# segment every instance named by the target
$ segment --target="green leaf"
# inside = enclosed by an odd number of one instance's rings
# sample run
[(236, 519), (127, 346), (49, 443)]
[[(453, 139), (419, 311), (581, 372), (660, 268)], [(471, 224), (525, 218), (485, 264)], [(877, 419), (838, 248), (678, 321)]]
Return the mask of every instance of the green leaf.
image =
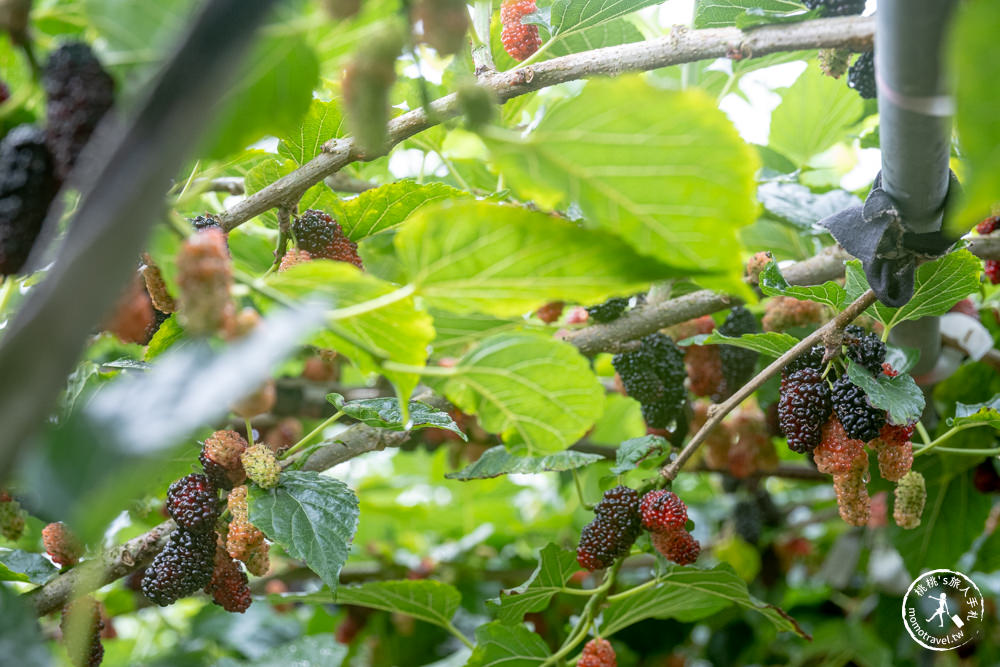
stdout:
[(551, 471), (564, 471), (583, 467), (604, 458), (600, 455), (569, 450), (542, 456), (525, 456), (510, 452), (504, 446), (496, 446), (485, 451), (478, 460), (470, 464), (460, 471), (446, 474), (446, 478), (463, 481), (492, 478), (508, 474), (527, 474)]
[(80, 5), (90, 26), (107, 41), (107, 48), (116, 54), (116, 58), (129, 73), (136, 69), (148, 70), (171, 45), (190, 17), (192, 9), (197, 3), (193, 0), (166, 0), (154, 3), (135, 3), (118, 0), (84, 0)]
[(472, 345), (491, 335), (514, 330), (544, 330), (544, 326), (536, 326), (521, 318), (513, 319), (503, 319), (479, 313), (458, 314), (438, 309), (429, 309), (434, 321), (436, 337), (433, 342), (433, 352), (435, 356), (459, 357)]
[[(427, 348), (434, 336), (432, 320), (425, 312), (417, 308), (413, 298), (408, 292), (360, 271), (349, 263), (324, 260), (313, 260), (270, 275), (267, 280), (270, 287), (296, 300), (312, 295), (329, 298), (336, 306), (330, 314), (328, 328), (311, 338), (312, 343), (321, 348), (334, 349), (356, 362), (364, 373), (380, 371), (380, 361), (389, 360), (408, 365), (423, 366), (426, 360)], [(408, 399), (419, 378), (416, 374), (382, 370), (383, 374), (395, 384), (401, 400)]]
[(607, 232), (581, 229), (575, 224), (523, 208), (480, 201), (452, 201), (442, 205), (421, 209), (401, 227), (395, 238), (397, 254), (419, 294), (436, 307), (457, 312), (477, 311), (503, 316), (522, 315), (554, 299), (594, 304), (612, 296), (630, 295), (653, 281), (677, 275), (676, 271), (661, 263), (641, 257), (620, 240)]
[(234, 84), (220, 103), (222, 107), (205, 133), (207, 143), (198, 154), (213, 158), (224, 157), (268, 135), (282, 136), (296, 131), (311, 102), (313, 87), (319, 76), (319, 64), (314, 50), (298, 36), (286, 33), (263, 36), (255, 45)]
[(748, 10), (755, 9), (771, 12), (783, 13), (803, 10), (801, 3), (791, 0), (697, 0), (694, 21), (694, 27), (699, 29), (706, 28), (717, 28), (737, 25), (738, 20), (746, 14)]
[(43, 554), (13, 549), (0, 548), (0, 581), (14, 581), (27, 582), (42, 585), (59, 571)]
[(690, 567), (672, 566), (656, 585), (637, 593), (611, 602), (603, 611), (603, 622), (600, 629), (602, 635), (607, 636), (647, 618), (670, 618), (685, 622), (691, 622), (706, 618), (734, 604), (761, 614), (779, 631), (795, 632), (804, 637), (808, 637), (792, 618), (776, 607), (759, 602), (749, 594), (746, 583), (727, 565), (721, 565), (707, 571)]
[(557, 0), (552, 4), (551, 13), (551, 23), (554, 36), (562, 38), (577, 34), (648, 6), (659, 4), (661, 0), (609, 0), (599, 3), (582, 2), (578, 0)]
[(349, 647), (338, 642), (333, 634), (309, 635), (301, 637), (289, 643), (273, 648), (263, 655), (249, 663), (238, 663), (242, 665), (249, 665), (253, 667), (339, 667), (343, 664), (348, 652)]
[(149, 343), (144, 354), (144, 360), (150, 361), (158, 357), (168, 350), (175, 344), (183, 338), (184, 332), (177, 320), (176, 314), (173, 314), (162, 323), (154, 334)]
[(577, 32), (569, 33), (564, 36), (560, 35), (547, 52), (553, 56), (561, 56), (601, 48), (642, 41), (643, 37), (635, 25), (625, 19), (617, 19)]
[(452, 431), (467, 442), (468, 438), (461, 430), (448, 413), (420, 401), (409, 401), (408, 421), (404, 421), (398, 398), (383, 397), (345, 402), (342, 395), (335, 393), (327, 394), (327, 400), (345, 414), (370, 426), (398, 431), (415, 430), (426, 428), (437, 428)]
[(24, 602), (12, 588), (0, 584), (0, 618), (5, 619), (0, 625), (0, 650), (6, 664), (16, 665), (20, 667), (48, 667), (53, 664), (52, 656), (43, 637), (34, 611)]
[(956, 403), (955, 416), (948, 419), (948, 426), (988, 425), (994, 428), (1000, 428), (1000, 393), (986, 402), (968, 405), (960, 402)]
[(1000, 569), (1000, 530), (994, 529), (992, 533), (982, 542), (977, 552), (973, 570), (984, 573), (994, 573)]
[(793, 286), (788, 283), (780, 272), (777, 262), (772, 261), (766, 265), (759, 278), (759, 285), (762, 292), (768, 296), (787, 296), (802, 300), (810, 300), (830, 306), (838, 310), (843, 307), (846, 297), (846, 293), (843, 287), (833, 281), (828, 281), (820, 285), (806, 286)]
[(345, 136), (344, 119), (337, 103), (313, 99), (297, 131), (279, 137), (278, 154), (291, 159), (297, 164), (301, 166), (321, 153), (323, 144), (330, 139)]
[(797, 345), (799, 340), (789, 334), (780, 332), (752, 333), (744, 334), (739, 337), (730, 337), (715, 330), (710, 334), (700, 334), (678, 342), (678, 346), (718, 344), (724, 344), (756, 351), (763, 354), (777, 358)]
[(915, 281), (914, 294), (908, 303), (899, 308), (890, 308), (879, 303), (875, 303), (875, 309), (882, 321), (892, 326), (904, 321), (945, 314), (959, 301), (980, 288), (979, 276), (982, 266), (980, 260), (964, 248), (917, 267)]
[(995, 111), (1000, 101), (1000, 92), (995, 84), (1000, 74), (1000, 53), (990, 45), (995, 43), (996, 27), (1000, 14), (997, 4), (988, 0), (972, 0), (956, 8), (956, 16), (948, 43), (955, 74), (956, 124), (962, 148), (964, 165), (968, 167), (968, 177), (963, 179), (964, 201), (959, 214), (946, 217), (946, 229), (956, 237), (967, 232), (970, 228), (990, 213), (991, 207), (997, 203), (997, 184), (1000, 180), (1000, 128)]
[(580, 569), (574, 552), (559, 547), (551, 542), (539, 552), (539, 564), (527, 581), (516, 588), (501, 591), (500, 598), (487, 600), (487, 605), (499, 608), (497, 614), (500, 621), (507, 624), (520, 624), (526, 613), (540, 611), (548, 605), (552, 597), (559, 592), (573, 574)]
[(454, 368), (456, 375), (448, 379), (445, 388), (446, 396), (465, 413), (478, 415), (486, 431), (499, 434), (507, 445), (525, 444), (529, 453), (562, 451), (578, 440), (592, 425), (603, 409), (605, 391), (585, 360), (571, 344), (529, 333), (507, 333), (489, 337), (463, 357)]
[(623, 441), (616, 452), (616, 464), (609, 470), (613, 473), (619, 475), (636, 468), (647, 459), (664, 455), (670, 452), (671, 446), (662, 436), (648, 435)]
[(363, 606), (393, 612), (398, 612), (443, 627), (449, 627), (452, 619), (461, 602), (461, 595), (457, 589), (450, 585), (432, 580), (407, 580), (403, 581), (389, 581), (371, 582), (356, 586), (345, 586), (337, 590), (336, 603)]
[(827, 150), (846, 137), (847, 129), (860, 120), (863, 110), (863, 103), (860, 97), (842, 81), (825, 76), (817, 66), (811, 65), (784, 94), (782, 100), (771, 116), (769, 146), (804, 167), (811, 158)]
[(902, 373), (892, 378), (881, 373), (877, 379), (866, 369), (856, 364), (853, 360), (847, 359), (847, 372), (852, 382), (862, 389), (873, 406), (887, 411), (890, 422), (897, 425), (911, 424), (919, 420), (925, 405), (925, 397), (910, 375)]
[(628, 76), (610, 80), (590, 80), (578, 97), (549, 109), (535, 130), (526, 135), (486, 139), (495, 163), (519, 193), (550, 207), (579, 204), (587, 224), (601, 226), (617, 234), (639, 252), (669, 263), (689, 276), (707, 272), (722, 274), (699, 281), (711, 286), (744, 292), (738, 230), (756, 219), (754, 175), (759, 161), (756, 153), (740, 138), (730, 122), (707, 95), (697, 90), (674, 92), (654, 88), (640, 78)]
[(848, 208), (862, 205), (862, 200), (849, 192), (839, 189), (817, 194), (812, 192), (808, 187), (797, 183), (775, 182), (767, 182), (758, 187), (758, 198), (767, 212), (780, 219), (791, 223), (802, 229), (811, 229), (818, 221)]
[(536, 667), (545, 661), (550, 654), (549, 649), (540, 635), (529, 630), (522, 625), (509, 625), (496, 621), (479, 626), (475, 632), (476, 646), (465, 667)]
[(417, 210), (442, 200), (469, 197), (469, 194), (441, 183), (419, 184), (410, 180), (404, 180), (368, 190), (341, 205), (338, 219), (346, 235), (355, 242), (384, 230), (398, 226)]
[(359, 512), (357, 496), (343, 482), (311, 471), (283, 471), (278, 486), (267, 491), (252, 484), (249, 498), (250, 521), (270, 539), (282, 545), (290, 557), (300, 559), (332, 590), (337, 589), (341, 569), (349, 554), (351, 542), (357, 529)]

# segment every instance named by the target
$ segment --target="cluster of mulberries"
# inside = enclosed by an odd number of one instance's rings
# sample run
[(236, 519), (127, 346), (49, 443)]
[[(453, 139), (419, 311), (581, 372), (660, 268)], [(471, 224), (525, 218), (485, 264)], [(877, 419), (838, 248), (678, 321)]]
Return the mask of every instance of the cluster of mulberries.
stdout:
[[(841, 516), (846, 522), (856, 526), (869, 525), (871, 518), (871, 500), (867, 492), (869, 473), (868, 449), (876, 452), (881, 476), (888, 481), (899, 481), (909, 473), (913, 463), (912, 424), (897, 425), (888, 422), (886, 412), (870, 403), (864, 391), (852, 382), (846, 373), (836, 378), (832, 368), (826, 371), (835, 377), (827, 379), (823, 372), (825, 347), (816, 346), (787, 366), (783, 373), (778, 406), (779, 425), (793, 451), (811, 453), (818, 470), (833, 476)], [(886, 347), (879, 338), (856, 326), (845, 328), (843, 339), (845, 357), (872, 374), (892, 377), (899, 374), (885, 361)]]
[(614, 297), (600, 304), (589, 306), (585, 308), (588, 316), (588, 321), (599, 323), (605, 323), (613, 321), (617, 319), (623, 315), (628, 307), (630, 299), (623, 297)]
[(607, 640), (600, 638), (594, 638), (586, 643), (577, 662), (577, 667), (617, 667), (616, 653), (611, 645)]
[(83, 545), (67, 526), (61, 522), (47, 524), (43, 529), (42, 534), (43, 546), (54, 562), (62, 566), (71, 566), (76, 565), (83, 554)]
[(906, 529), (914, 529), (920, 525), (921, 517), (926, 500), (926, 487), (924, 477), (916, 471), (909, 471), (897, 484), (895, 491), (895, 501), (893, 515), (894, 520), (899, 527)]
[[(996, 284), (1000, 283), (1000, 261), (994, 260), (984, 260), (984, 272), (992, 284)], [(988, 235), (995, 231), (1000, 223), (1000, 216), (990, 216), (977, 225), (976, 230), (980, 235)]]
[(469, 25), (469, 12), (464, 0), (418, 0), (413, 4), (412, 15), (413, 22), (422, 24), (422, 41), (443, 55), (457, 54), (466, 44), (466, 35)]
[(865, 8), (865, 0), (802, 0), (809, 10), (819, 10), (822, 16), (838, 16), (857, 15), (862, 13)]
[(594, 508), (595, 518), (582, 529), (577, 552), (577, 561), (583, 567), (591, 571), (609, 566), (618, 558), (627, 555), (640, 532), (639, 497), (635, 490), (622, 486), (618, 486), (605, 492), (602, 499)]
[(264, 489), (272, 488), (278, 484), (281, 467), (272, 449), (264, 444), (257, 444), (246, 449), (240, 456), (241, 463), (248, 479)]
[(670, 337), (660, 333), (654, 333), (643, 338), (638, 349), (618, 354), (613, 357), (612, 363), (627, 394), (641, 403), (643, 418), (649, 427), (661, 429), (669, 426), (681, 413), (686, 399), (684, 384), (685, 370), (682, 353)]
[(217, 539), (214, 567), (211, 579), (204, 589), (206, 593), (212, 596), (214, 602), (227, 611), (233, 613), (244, 613), (251, 603), (251, 593), (247, 576), (239, 562), (230, 556), (225, 546), (225, 542), (220, 535)]
[(563, 312), (565, 305), (563, 301), (552, 301), (538, 308), (535, 312), (535, 316), (544, 323), (549, 324), (557, 321)]
[(204, 443), (199, 458), (205, 474), (214, 486), (223, 489), (228, 489), (244, 483), (246, 476), (241, 460), (241, 456), (247, 448), (248, 443), (240, 434), (230, 430), (215, 431)]
[[(723, 382), (718, 392), (712, 398), (717, 402), (727, 399), (751, 379), (753, 375), (759, 355), (756, 351), (730, 345), (720, 345), (719, 350), (723, 375)], [(719, 333), (729, 337), (738, 337), (748, 333), (756, 333), (761, 330), (755, 317), (745, 307), (739, 306), (731, 309), (725, 320), (718, 328)]]
[(501, 35), (501, 42), (506, 52), (517, 61), (523, 61), (536, 52), (541, 46), (541, 39), (538, 26), (533, 24), (522, 24), (522, 18), (537, 11), (537, 6), (535, 0), (507, 0), (502, 3), (500, 12), (502, 28)]
[(847, 85), (853, 89), (864, 99), (872, 99), (876, 97), (877, 93), (877, 89), (875, 79), (875, 64), (873, 51), (869, 51), (861, 54), (851, 66), (848, 71)]
[(52, 158), (46, 145), (44, 131), (31, 126), (23, 125), (10, 130), (0, 143), (0, 276), (18, 274), (26, 262), (59, 186)]
[(768, 332), (773, 331), (782, 332), (792, 328), (818, 324), (823, 321), (824, 309), (823, 305), (813, 301), (796, 299), (792, 297), (778, 296), (768, 299), (765, 309), (765, 314), (761, 322), (764, 331)]
[(249, 515), (247, 495), (248, 491), (247, 486), (237, 486), (228, 495), (228, 508), (231, 515), (231, 519), (226, 537), (226, 549), (231, 557), (244, 563), (250, 573), (256, 576), (263, 576), (270, 569), (269, 550), (264, 534), (249, 521)]
[(780, 429), (786, 436), (789, 448), (793, 451), (803, 453), (813, 450), (820, 443), (822, 428), (831, 413), (830, 389), (820, 371), (811, 367), (804, 367), (796, 370), (786, 369), (782, 376), (779, 395), (778, 412)]
[[(696, 396), (710, 397), (718, 394), (724, 382), (722, 364), (718, 345), (695, 345), (691, 344), (684, 348), (686, 370), (690, 391)], [(673, 329), (677, 338), (681, 339), (703, 334), (710, 334), (715, 328), (715, 323), (711, 316), (705, 316), (683, 323)]]
[(0, 490), (0, 533), (6, 540), (15, 541), (20, 539), (25, 527), (25, 521), (26, 513), (22, 508), (19, 502), (13, 498), (5, 490)]
[(123, 342), (143, 345), (147, 344), (158, 327), (156, 310), (140, 276), (136, 274), (130, 282), (114, 306), (111, 315), (103, 325), (104, 330), (114, 335)]
[(216, 537), (215, 532), (193, 533), (178, 527), (170, 536), (166, 545), (156, 556), (144, 574), (141, 584), (142, 593), (152, 602), (160, 606), (168, 606), (181, 598), (192, 594), (208, 585), (212, 577), (215, 561)]
[(308, 253), (309, 258), (316, 259), (322, 258), (350, 263), (362, 269), (362, 262), (357, 251), (357, 244), (349, 239), (344, 233), (339, 223), (326, 213), (314, 209), (310, 209), (294, 219), (293, 230), (299, 250)]
[(97, 667), (103, 661), (104, 651), (101, 639), (105, 624), (102, 617), (101, 606), (93, 597), (85, 596), (74, 599), (63, 607), (60, 622), (60, 628), (71, 663), (76, 667)]
[(212, 532), (219, 516), (219, 504), (218, 491), (206, 475), (193, 473), (174, 481), (168, 488), (165, 509), (180, 528), (189, 532), (201, 534)]
[(42, 84), (47, 95), (46, 118), (46, 142), (54, 159), (57, 173), (60, 179), (65, 179), (71, 171), (84, 147), (104, 115), (111, 107), (114, 101), (114, 81), (105, 71), (88, 45), (78, 42), (73, 42), (62, 45), (50, 53), (42, 73)]
[(231, 298), (232, 276), (231, 260), (225, 235), (219, 228), (209, 227), (186, 239), (182, 245), (177, 257), (177, 281), (179, 289), (178, 312), (186, 332), (196, 336), (209, 336), (223, 331), (230, 325), (235, 315), (235, 307)]
[(687, 515), (687, 507), (679, 497), (671, 491), (655, 490), (645, 494), (640, 504), (641, 523), (643, 528), (650, 531), (652, 545), (659, 553), (669, 560), (682, 565), (694, 564), (700, 552), (700, 545), (686, 529)]

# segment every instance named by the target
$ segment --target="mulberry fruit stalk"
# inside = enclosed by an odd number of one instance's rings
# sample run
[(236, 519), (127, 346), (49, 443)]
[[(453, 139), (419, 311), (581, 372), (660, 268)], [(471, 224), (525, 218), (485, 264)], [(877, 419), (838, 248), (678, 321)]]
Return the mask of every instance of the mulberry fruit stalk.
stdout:
[(522, 24), (522, 18), (537, 11), (537, 6), (535, 0), (507, 0), (502, 3), (500, 12), (502, 28), (501, 35), (501, 41), (506, 52), (515, 60), (522, 61), (534, 54), (541, 46), (541, 40), (538, 26), (531, 24)]
[(590, 571), (610, 566), (617, 558), (627, 555), (640, 532), (639, 498), (635, 490), (621, 485), (605, 492), (604, 496), (594, 509), (595, 518), (583, 528), (577, 550), (577, 560), (580, 565)]

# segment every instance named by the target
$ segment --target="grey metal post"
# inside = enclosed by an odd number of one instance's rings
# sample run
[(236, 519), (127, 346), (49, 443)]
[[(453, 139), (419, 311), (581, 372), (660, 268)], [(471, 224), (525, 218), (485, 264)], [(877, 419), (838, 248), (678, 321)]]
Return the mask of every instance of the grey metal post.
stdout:
[[(956, 5), (956, 0), (878, 0), (875, 54), (882, 158), (882, 186), (897, 204), (910, 231), (924, 233), (940, 230), (942, 221), (940, 210), (948, 190), (952, 103), (944, 65), (943, 47), (950, 18)], [(921, 357), (913, 372), (917, 374), (927, 373), (934, 368), (940, 353), (940, 336), (938, 318), (925, 318), (895, 327), (890, 337), (894, 344), (921, 349)]]

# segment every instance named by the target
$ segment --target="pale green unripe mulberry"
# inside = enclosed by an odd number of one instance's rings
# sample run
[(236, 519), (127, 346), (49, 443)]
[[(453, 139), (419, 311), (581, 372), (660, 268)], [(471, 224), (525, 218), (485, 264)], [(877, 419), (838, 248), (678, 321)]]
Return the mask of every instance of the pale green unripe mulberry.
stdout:
[(919, 526), (926, 499), (926, 489), (924, 477), (919, 472), (911, 471), (898, 482), (895, 491), (895, 503), (893, 517), (897, 525), (905, 529), (912, 529)]
[(274, 487), (279, 483), (280, 465), (273, 452), (267, 445), (257, 444), (247, 449), (241, 456), (242, 463), (248, 479), (265, 489)]

